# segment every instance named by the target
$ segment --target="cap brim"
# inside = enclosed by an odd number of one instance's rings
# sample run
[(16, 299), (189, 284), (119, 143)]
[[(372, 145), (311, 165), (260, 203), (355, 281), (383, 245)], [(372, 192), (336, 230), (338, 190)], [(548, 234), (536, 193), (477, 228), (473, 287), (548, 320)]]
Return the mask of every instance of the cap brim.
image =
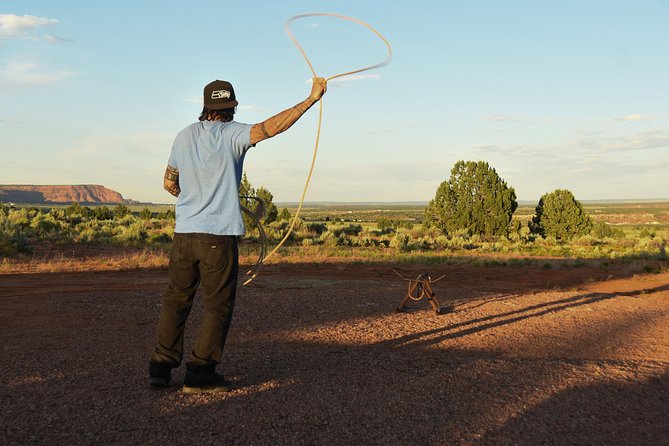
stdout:
[(234, 100), (225, 102), (221, 103), (209, 104), (204, 104), (205, 107), (211, 110), (221, 110), (230, 109), (235, 107), (238, 105), (238, 101)]

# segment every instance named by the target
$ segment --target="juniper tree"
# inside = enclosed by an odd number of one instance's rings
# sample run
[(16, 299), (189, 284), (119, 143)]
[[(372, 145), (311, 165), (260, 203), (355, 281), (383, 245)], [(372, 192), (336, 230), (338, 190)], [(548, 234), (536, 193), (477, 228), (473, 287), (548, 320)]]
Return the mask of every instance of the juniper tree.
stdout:
[(514, 212), (517, 207), (515, 190), (511, 187), (485, 161), (458, 161), (451, 171), (450, 179), (441, 183), (436, 192), (434, 199), (430, 201), (425, 211), (425, 224), (429, 227), (435, 227), (446, 234), (458, 231), (464, 231), (471, 235), (476, 234), (485, 236), (506, 234)]
[(588, 234), (592, 229), (593, 225), (592, 220), (583, 208), (581, 204), (569, 190), (564, 190), (558, 189), (550, 193), (544, 194), (540, 199), (535, 209), (535, 216), (533, 217), (531, 227), (533, 232), (546, 236), (553, 236), (557, 239), (565, 240), (569, 240), (576, 236)]
[[(250, 182), (245, 172), (244, 171), (240, 186), (239, 194), (241, 204), (250, 210), (250, 211), (255, 213), (260, 205), (258, 201), (255, 198), (262, 200), (262, 205), (264, 208), (264, 215), (261, 221), (264, 224), (268, 224), (276, 220), (278, 215), (278, 210), (276, 206), (273, 202), (273, 195), (269, 190), (264, 187), (262, 187), (255, 189)], [(246, 214), (243, 214), (244, 221), (246, 227), (250, 227), (251, 222), (249, 218)]]

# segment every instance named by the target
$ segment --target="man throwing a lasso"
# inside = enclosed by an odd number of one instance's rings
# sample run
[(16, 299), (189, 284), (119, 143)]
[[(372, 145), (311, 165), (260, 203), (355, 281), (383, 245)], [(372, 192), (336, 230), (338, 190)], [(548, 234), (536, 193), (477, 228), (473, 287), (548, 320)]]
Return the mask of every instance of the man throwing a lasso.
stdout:
[(238, 196), (245, 154), (249, 148), (288, 129), (312, 106), (319, 101), (327, 89), (327, 81), (315, 76), (309, 97), (296, 105), (260, 123), (252, 125), (239, 123), (233, 120), (238, 103), (232, 84), (226, 81), (215, 80), (204, 87), (204, 107), (197, 123), (191, 124), (177, 135), (173, 144), (164, 178), (164, 188), (177, 198), (175, 232), (170, 255), (168, 287), (164, 293), (162, 309), (157, 329), (156, 344), (149, 361), (150, 385), (162, 388), (170, 384), (172, 369), (179, 366), (182, 362), (185, 325), (198, 287), (201, 283), (204, 291), (204, 315), (197, 338), (187, 363), (183, 389), (184, 393), (209, 393), (229, 391), (232, 387), (231, 383), (215, 370), (222, 358), (222, 354), (232, 317), (236, 294), (238, 273), (237, 236), (244, 234), (245, 230)]

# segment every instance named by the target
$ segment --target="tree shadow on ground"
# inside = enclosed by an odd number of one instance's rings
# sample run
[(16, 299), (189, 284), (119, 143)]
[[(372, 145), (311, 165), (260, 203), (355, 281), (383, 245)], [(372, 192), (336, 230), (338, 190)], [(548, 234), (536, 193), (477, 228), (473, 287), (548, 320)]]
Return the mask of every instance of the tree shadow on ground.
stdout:
[[(418, 342), (425, 345), (436, 344), (447, 339), (454, 339), (522, 321), (531, 318), (537, 318), (552, 313), (589, 305), (602, 301), (627, 296), (648, 295), (669, 290), (669, 285), (663, 285), (651, 288), (624, 292), (604, 293), (591, 293), (540, 303), (516, 310), (473, 319), (439, 328), (408, 335), (387, 341), (387, 345), (399, 345), (410, 342)], [(421, 340), (428, 336), (428, 340)]]
[[(654, 445), (666, 444), (669, 434), (669, 416), (666, 411), (669, 406), (669, 372), (659, 376), (652, 377), (642, 382), (609, 382), (577, 386), (564, 391), (512, 418), (500, 428), (488, 433), (482, 437), (482, 444), (547, 444)], [(550, 425), (550, 429), (542, 428)]]

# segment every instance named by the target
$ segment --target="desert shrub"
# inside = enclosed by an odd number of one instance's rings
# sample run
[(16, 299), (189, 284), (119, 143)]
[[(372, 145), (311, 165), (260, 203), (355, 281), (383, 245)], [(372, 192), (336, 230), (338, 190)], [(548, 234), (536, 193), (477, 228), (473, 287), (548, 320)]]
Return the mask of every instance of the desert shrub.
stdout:
[(48, 213), (46, 214), (40, 213), (33, 218), (30, 223), (30, 227), (32, 234), (41, 239), (48, 239), (53, 237), (57, 237), (61, 230), (62, 229), (61, 222), (57, 221), (52, 214)]
[(73, 203), (64, 209), (65, 216), (72, 220), (79, 216), (79, 221), (84, 219), (89, 218), (93, 215), (93, 211), (89, 208), (85, 206), (82, 206), (78, 203)]
[(115, 217), (114, 216), (113, 212), (106, 206), (101, 206), (93, 209), (92, 214), (93, 214), (93, 218), (97, 220), (111, 220)]
[(601, 239), (608, 238), (619, 239), (624, 237), (624, 232), (620, 229), (612, 226), (603, 221), (599, 221), (592, 226), (591, 234), (595, 237)]
[(383, 233), (388, 233), (396, 229), (397, 228), (396, 223), (396, 221), (385, 217), (382, 217), (377, 220), (377, 226), (379, 230)]
[(429, 237), (421, 237), (416, 240), (416, 241), (411, 247), (412, 249), (416, 249), (424, 251), (434, 249), (435, 245), (435, 242), (433, 238)]
[(126, 206), (122, 204), (120, 204), (115, 206), (113, 210), (114, 218), (117, 219), (121, 219), (132, 213), (131, 212), (130, 209)]
[(313, 233), (319, 235), (328, 230), (328, 228), (326, 224), (322, 223), (318, 223), (314, 222), (316, 223), (307, 223), (306, 226), (306, 230), (311, 233)]
[(139, 214), (139, 218), (146, 221), (150, 220), (152, 217), (152, 212), (146, 207), (144, 207), (140, 212)]
[(169, 209), (164, 212), (158, 213), (157, 218), (161, 220), (170, 221), (174, 221), (175, 219), (175, 212), (170, 209)]
[(400, 228), (407, 229), (413, 229), (413, 223), (409, 221), (397, 219), (391, 219), (386, 217), (382, 217), (377, 220), (377, 226), (381, 233), (386, 234), (390, 233)]
[(5, 257), (10, 257), (15, 255), (18, 251), (16, 243), (12, 239), (9, 235), (3, 232), (0, 232), (0, 256)]
[(325, 246), (331, 247), (336, 246), (338, 242), (338, 238), (333, 232), (329, 231), (325, 231), (318, 239), (319, 243), (323, 244)]
[(450, 179), (441, 183), (436, 192), (435, 198), (431, 200), (425, 210), (425, 226), (438, 228), (445, 234), (449, 234), (459, 230), (464, 230), (469, 234), (496, 235), (502, 235), (506, 234), (514, 212), (517, 207), (515, 190), (507, 185), (505, 181), (500, 178), (496, 171), (485, 162), (458, 161), (451, 171)]
[(334, 228), (333, 231), (334, 235), (338, 237), (342, 235), (351, 236), (356, 236), (360, 234), (363, 230), (362, 225), (349, 224), (348, 226)]
[(407, 234), (401, 233), (396, 233), (394, 237), (390, 241), (389, 246), (399, 251), (406, 251), (410, 250), (410, 238)]
[(435, 249), (444, 249), (448, 247), (449, 240), (447, 236), (443, 235), (440, 235), (435, 238)]
[(15, 228), (22, 229), (28, 228), (30, 225), (30, 221), (27, 209), (19, 209), (17, 210), (11, 210), (7, 216), (7, 221), (10, 226)]
[(141, 244), (147, 237), (147, 232), (143, 221), (137, 220), (127, 226), (121, 225), (114, 228), (114, 233), (112, 240), (121, 244), (129, 244), (134, 245)]
[(152, 245), (162, 245), (166, 244), (171, 243), (173, 239), (169, 234), (160, 232), (162, 233), (151, 234), (148, 238), (146, 242)]
[(583, 208), (580, 202), (576, 200), (574, 196), (570, 191), (558, 189), (550, 193), (543, 195), (535, 209), (535, 215), (532, 220), (532, 231), (543, 236), (552, 236), (560, 240), (569, 240), (577, 236), (585, 235), (591, 231), (592, 227), (592, 220)]
[(590, 234), (586, 234), (579, 237), (579, 238), (575, 240), (577, 244), (591, 246), (595, 246), (601, 244), (602, 244), (602, 240)]
[(656, 236), (655, 232), (648, 229), (648, 228), (644, 228), (640, 230), (639, 234), (639, 238), (653, 238)]
[(277, 220), (282, 221), (282, 220), (289, 221), (291, 220), (292, 216), (290, 212), (287, 208), (284, 207), (279, 213), (277, 217)]
[(354, 237), (350, 239), (352, 246), (361, 247), (374, 247), (379, 245), (378, 240), (373, 237), (367, 236), (357, 236), (359, 237)]

